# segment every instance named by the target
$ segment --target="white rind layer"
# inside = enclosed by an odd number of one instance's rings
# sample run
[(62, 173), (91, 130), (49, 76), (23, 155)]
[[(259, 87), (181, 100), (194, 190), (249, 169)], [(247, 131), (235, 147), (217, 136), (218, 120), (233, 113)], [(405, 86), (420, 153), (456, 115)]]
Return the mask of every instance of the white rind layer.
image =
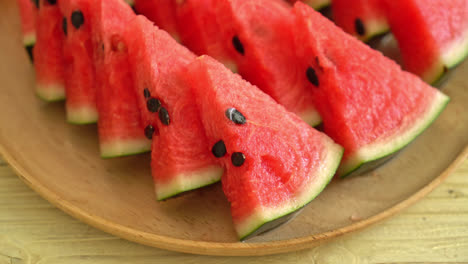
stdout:
[(374, 19), (376, 20), (372, 20), (366, 21), (365, 27), (365, 36), (359, 38), (362, 40), (366, 42), (374, 37), (385, 33), (389, 31), (390, 29), (389, 25), (385, 19)]
[(29, 33), (24, 35), (23, 36), (23, 42), (24, 46), (31, 46), (35, 44), (36, 42), (36, 34), (34, 33)]
[(63, 84), (49, 84), (45, 85), (41, 84), (37, 84), (36, 87), (36, 94), (42, 99), (49, 102), (53, 101), (57, 101), (64, 100), (65, 98), (65, 88)]
[(315, 126), (319, 125), (322, 121), (321, 117), (318, 112), (318, 111), (314, 109), (312, 110), (307, 110), (299, 114), (299, 117), (306, 123), (312, 126)]
[(323, 190), (333, 177), (342, 157), (343, 151), (342, 147), (334, 143), (331, 139), (327, 139), (324, 148), (326, 151), (326, 155), (320, 163), (320, 167), (315, 171), (316, 175), (311, 175), (311, 180), (304, 183), (305, 185), (302, 193), (294, 199), (286, 200), (283, 204), (272, 207), (261, 207), (259, 208), (249, 216), (236, 224), (235, 228), (238, 235), (241, 240), (265, 224), (298, 210), (306, 205), (317, 196)]
[(188, 173), (183, 173), (173, 176), (172, 179), (169, 183), (163, 184), (155, 182), (155, 192), (158, 201), (163, 200), (184, 192), (192, 190), (218, 182), (223, 174), (225, 170), (221, 167), (216, 166), (212, 166), (200, 170)]
[(459, 39), (453, 42), (452, 42), (450, 46), (445, 48), (446, 52), (442, 54), (442, 58), (441, 59), (444, 64), (449, 68), (451, 68), (455, 66), (461, 62), (468, 54), (468, 30), (464, 32), (464, 33)]
[(102, 158), (110, 158), (130, 155), (142, 153), (147, 152), (151, 150), (151, 140), (144, 138), (141, 139), (128, 139), (122, 140), (124, 139), (115, 140), (108, 142), (100, 142), (100, 150)]
[(394, 153), (406, 146), (427, 128), (435, 120), (445, 107), (449, 101), (449, 98), (441, 92), (437, 92), (437, 93), (424, 115), (417, 120), (413, 120), (409, 121), (397, 131), (396, 131), (390, 136), (368, 145), (361, 148), (353, 155), (344, 160), (340, 166), (337, 173), (341, 177), (345, 176), (358, 168), (365, 163), (377, 160)]
[(96, 108), (97, 107), (87, 106), (83, 106), (74, 108), (67, 107), (66, 111), (67, 119), (68, 122), (74, 124), (85, 124), (96, 123), (98, 120), (98, 112)]

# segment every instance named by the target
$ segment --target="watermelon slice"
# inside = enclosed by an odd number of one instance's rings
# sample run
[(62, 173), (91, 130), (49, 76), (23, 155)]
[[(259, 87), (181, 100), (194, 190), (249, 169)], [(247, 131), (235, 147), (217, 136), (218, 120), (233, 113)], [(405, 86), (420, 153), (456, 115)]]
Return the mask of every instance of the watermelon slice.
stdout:
[(74, 124), (87, 124), (97, 122), (98, 117), (98, 113), (96, 105), (96, 87), (95, 74), (93, 58), (93, 49), (91, 39), (91, 20), (92, 9), (95, 3), (89, 0), (63, 0), (58, 3), (63, 17), (63, 33), (65, 37), (63, 45), (63, 54), (65, 63), (64, 68), (65, 74), (66, 104), (67, 121)]
[(378, 35), (388, 32), (389, 26), (386, 20), (386, 16), (382, 6), (382, 0), (333, 0), (332, 3), (333, 18), (335, 23), (345, 31), (365, 41), (366, 41)]
[(332, 0), (289, 0), (289, 2), (294, 3), (298, 1), (300, 1), (310, 6), (316, 10), (319, 10), (324, 8), (330, 5)]
[(447, 70), (455, 66), (463, 60), (468, 54), (468, 1), (464, 0), (434, 0), (430, 1), (420, 0), (388, 0), (384, 1), (391, 30), (398, 42), (405, 68), (410, 71), (420, 76), (429, 83), (432, 83), (439, 79)]
[(294, 28), (296, 32), (296, 48), (298, 55), (298, 63), (303, 69), (303, 80), (314, 93), (314, 101), (323, 119), (325, 132), (346, 150), (337, 174), (344, 176), (357, 169), (363, 164), (385, 157), (401, 149), (421, 133), (433, 122), (449, 101), (448, 97), (425, 83), (417, 77), (401, 70), (396, 63), (344, 32), (319, 13), (304, 4), (296, 3), (294, 10), (296, 21)]
[(292, 49), (294, 39), (292, 33), (293, 21), (289, 6), (282, 1), (266, 0), (218, 0), (216, 17), (222, 27), (221, 32), (226, 50), (230, 52), (236, 63), (241, 76), (264, 91), (289, 110), (297, 114), (307, 123), (311, 125), (318, 125), (321, 119), (313, 104), (312, 92), (299, 81), (303, 71), (296, 67), (294, 49)]
[(146, 124), (159, 131), (159, 135), (153, 139), (152, 154), (152, 174), (154, 179), (156, 196), (158, 200), (163, 200), (183, 192), (191, 190), (217, 182), (221, 177), (223, 170), (216, 162), (210, 151), (198, 113), (189, 88), (183, 80), (183, 68), (195, 59), (195, 55), (179, 44), (167, 33), (154, 27), (152, 22), (140, 15), (133, 22), (129, 24), (126, 33), (126, 38), (128, 42), (129, 56), (135, 77), (137, 94), (144, 102), (144, 111), (157, 117), (154, 122)]
[(36, 29), (35, 22), (36, 18), (37, 8), (31, 0), (17, 0), (19, 11), (20, 11), (21, 25), (23, 37), (23, 43), (28, 54), (32, 62), (33, 60), (33, 56), (32, 51), (36, 41)]
[(232, 218), (237, 234), (241, 240), (262, 232), (284, 222), (284, 216), (288, 216), (306, 205), (320, 193), (332, 178), (342, 156), (342, 148), (325, 135), (310, 127), (295, 115), (288, 111), (254, 86), (245, 81), (210, 57), (202, 56), (189, 67), (187, 77), (194, 91), (194, 95), (210, 145), (213, 146), (213, 153), (226, 168), (226, 172), (222, 178), (223, 190), (231, 205)]
[(39, 97), (47, 101), (55, 101), (65, 99), (64, 76), (64, 60), (62, 52), (63, 41), (62, 16), (56, 1), (39, 0), (40, 7), (37, 14), (36, 23), (36, 43), (33, 52), (33, 56), (35, 61), (36, 81), (36, 92)]
[(219, 33), (220, 31), (220, 26), (216, 18), (216, 0), (186, 0), (177, 4), (177, 15), (178, 29), (180, 34), (181, 42), (193, 52), (198, 55), (203, 55), (207, 54), (221, 62), (234, 72), (238, 72), (237, 67), (230, 55), (224, 48), (222, 37)]
[(168, 32), (171, 36), (177, 40), (180, 40), (179, 34), (177, 29), (176, 10), (177, 6), (177, 2), (181, 2), (178, 0), (134, 0), (134, 7), (137, 13), (146, 16), (150, 20), (154, 22), (158, 27)]
[(140, 116), (137, 97), (134, 90), (134, 83), (129, 63), (128, 47), (125, 43), (123, 33), (128, 24), (135, 16), (131, 8), (121, 0), (102, 0), (96, 6), (93, 16), (93, 40), (97, 87), (96, 93), (99, 115), (98, 128), (100, 143), (101, 156), (105, 158), (135, 154), (149, 151), (151, 147), (151, 141), (146, 138), (144, 123)]

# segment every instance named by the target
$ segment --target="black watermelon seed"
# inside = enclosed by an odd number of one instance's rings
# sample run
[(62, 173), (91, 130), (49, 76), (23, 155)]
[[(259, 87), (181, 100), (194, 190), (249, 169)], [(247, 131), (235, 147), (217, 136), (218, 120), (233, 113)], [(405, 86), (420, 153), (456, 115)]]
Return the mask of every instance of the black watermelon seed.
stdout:
[(308, 67), (307, 71), (306, 72), (307, 80), (308, 78), (309, 82), (313, 84), (314, 86), (319, 87), (319, 80), (314, 69), (312, 67)]
[(167, 126), (170, 124), (170, 119), (167, 109), (163, 107), (161, 107), (159, 111), (159, 118), (162, 123), (163, 124)]
[(234, 122), (236, 124), (244, 124), (246, 123), (246, 119), (245, 116), (236, 109), (234, 108), (228, 108), (225, 112), (226, 117), (230, 120)]
[(67, 21), (66, 17), (63, 17), (62, 22), (62, 28), (65, 36), (67, 36)]
[(47, 0), (47, 2), (51, 5), (55, 5), (57, 1), (55, 0)]
[(25, 47), (26, 50), (31, 61), (32, 62), (34, 62), (33, 51), (34, 45), (29, 45)]
[(71, 22), (73, 26), (77, 29), (79, 29), (84, 23), (84, 17), (83, 13), (79, 10), (76, 10), (75, 12), (74, 10), (71, 16)]
[(147, 108), (150, 112), (155, 113), (159, 111), (161, 106), (161, 101), (155, 98), (151, 98), (147, 100)]
[(231, 156), (231, 161), (234, 166), (239, 167), (243, 165), (245, 161), (246, 158), (244, 154), (240, 152), (234, 152)]
[(243, 45), (238, 37), (239, 36), (234, 36), (232, 40), (232, 43), (234, 47), (240, 54), (244, 55), (245, 53), (245, 51)]
[(146, 126), (144, 131), (145, 135), (148, 139), (152, 139), (154, 132), (155, 131), (153, 126), (151, 125), (147, 125), (149, 126)]
[(212, 150), (211, 150), (213, 154), (216, 158), (220, 158), (224, 156), (225, 156), (226, 152), (226, 147), (222, 139), (213, 145)]
[(39, 0), (31, 0), (36, 7), (37, 8), (39, 8)]
[(359, 18), (358, 17), (355, 21), (355, 30), (358, 35), (363, 36), (364, 36), (366, 32), (365, 33), (365, 28), (363, 23), (361, 19)]
[(145, 98), (147, 98), (147, 99), (151, 97), (151, 94), (148, 88), (145, 88), (143, 93)]

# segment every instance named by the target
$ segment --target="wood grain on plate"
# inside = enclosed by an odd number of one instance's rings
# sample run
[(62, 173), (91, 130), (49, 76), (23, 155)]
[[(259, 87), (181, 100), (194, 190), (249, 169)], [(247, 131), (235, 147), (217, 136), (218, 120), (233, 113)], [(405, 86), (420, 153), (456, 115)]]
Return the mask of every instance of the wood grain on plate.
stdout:
[(335, 181), (297, 217), (292, 222), (273, 231), (243, 243), (237, 242), (230, 218), (229, 207), (219, 185), (214, 185), (165, 202), (155, 202), (149, 164), (149, 154), (124, 158), (104, 160), (99, 157), (96, 126), (74, 126), (66, 123), (62, 103), (46, 104), (34, 96), (34, 72), (21, 43), (20, 30), (15, 1), (0, 1), (0, 82), (2, 91), (0, 95), (0, 151), (23, 181), (56, 206), (87, 223), (110, 233), (147, 245), (190, 253), (220, 255), (264, 255), (307, 248), (331, 238), (359, 229), (383, 219), (399, 211), (426, 194), (444, 179), (468, 154), (468, 113), (466, 105), (468, 101), (468, 62), (461, 65), (444, 86), (444, 91), (452, 100), (447, 108), (433, 125), (398, 156), (377, 170), (361, 176)]

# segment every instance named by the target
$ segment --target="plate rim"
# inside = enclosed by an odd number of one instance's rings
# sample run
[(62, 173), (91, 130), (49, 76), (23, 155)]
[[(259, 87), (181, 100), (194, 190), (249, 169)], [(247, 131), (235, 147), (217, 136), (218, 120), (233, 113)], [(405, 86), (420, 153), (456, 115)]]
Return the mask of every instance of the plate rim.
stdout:
[(1, 143), (0, 145), (0, 154), (20, 179), (34, 191), (53, 205), (76, 219), (105, 232), (130, 241), (148, 246), (173, 251), (201, 255), (224, 256), (259, 256), (277, 254), (306, 249), (328, 241), (346, 234), (360, 230), (368, 226), (386, 219), (392, 216), (413, 204), (425, 196), (433, 190), (449, 176), (468, 156), (468, 143), (462, 150), (450, 164), (440, 174), (419, 190), (393, 206), (370, 217), (337, 229), (318, 234), (310, 235), (304, 237), (268, 242), (256, 242), (252, 243), (244, 242), (211, 242), (181, 239), (158, 235), (142, 231), (136, 230), (91, 214), (60, 197), (32, 176), (6, 149)]

